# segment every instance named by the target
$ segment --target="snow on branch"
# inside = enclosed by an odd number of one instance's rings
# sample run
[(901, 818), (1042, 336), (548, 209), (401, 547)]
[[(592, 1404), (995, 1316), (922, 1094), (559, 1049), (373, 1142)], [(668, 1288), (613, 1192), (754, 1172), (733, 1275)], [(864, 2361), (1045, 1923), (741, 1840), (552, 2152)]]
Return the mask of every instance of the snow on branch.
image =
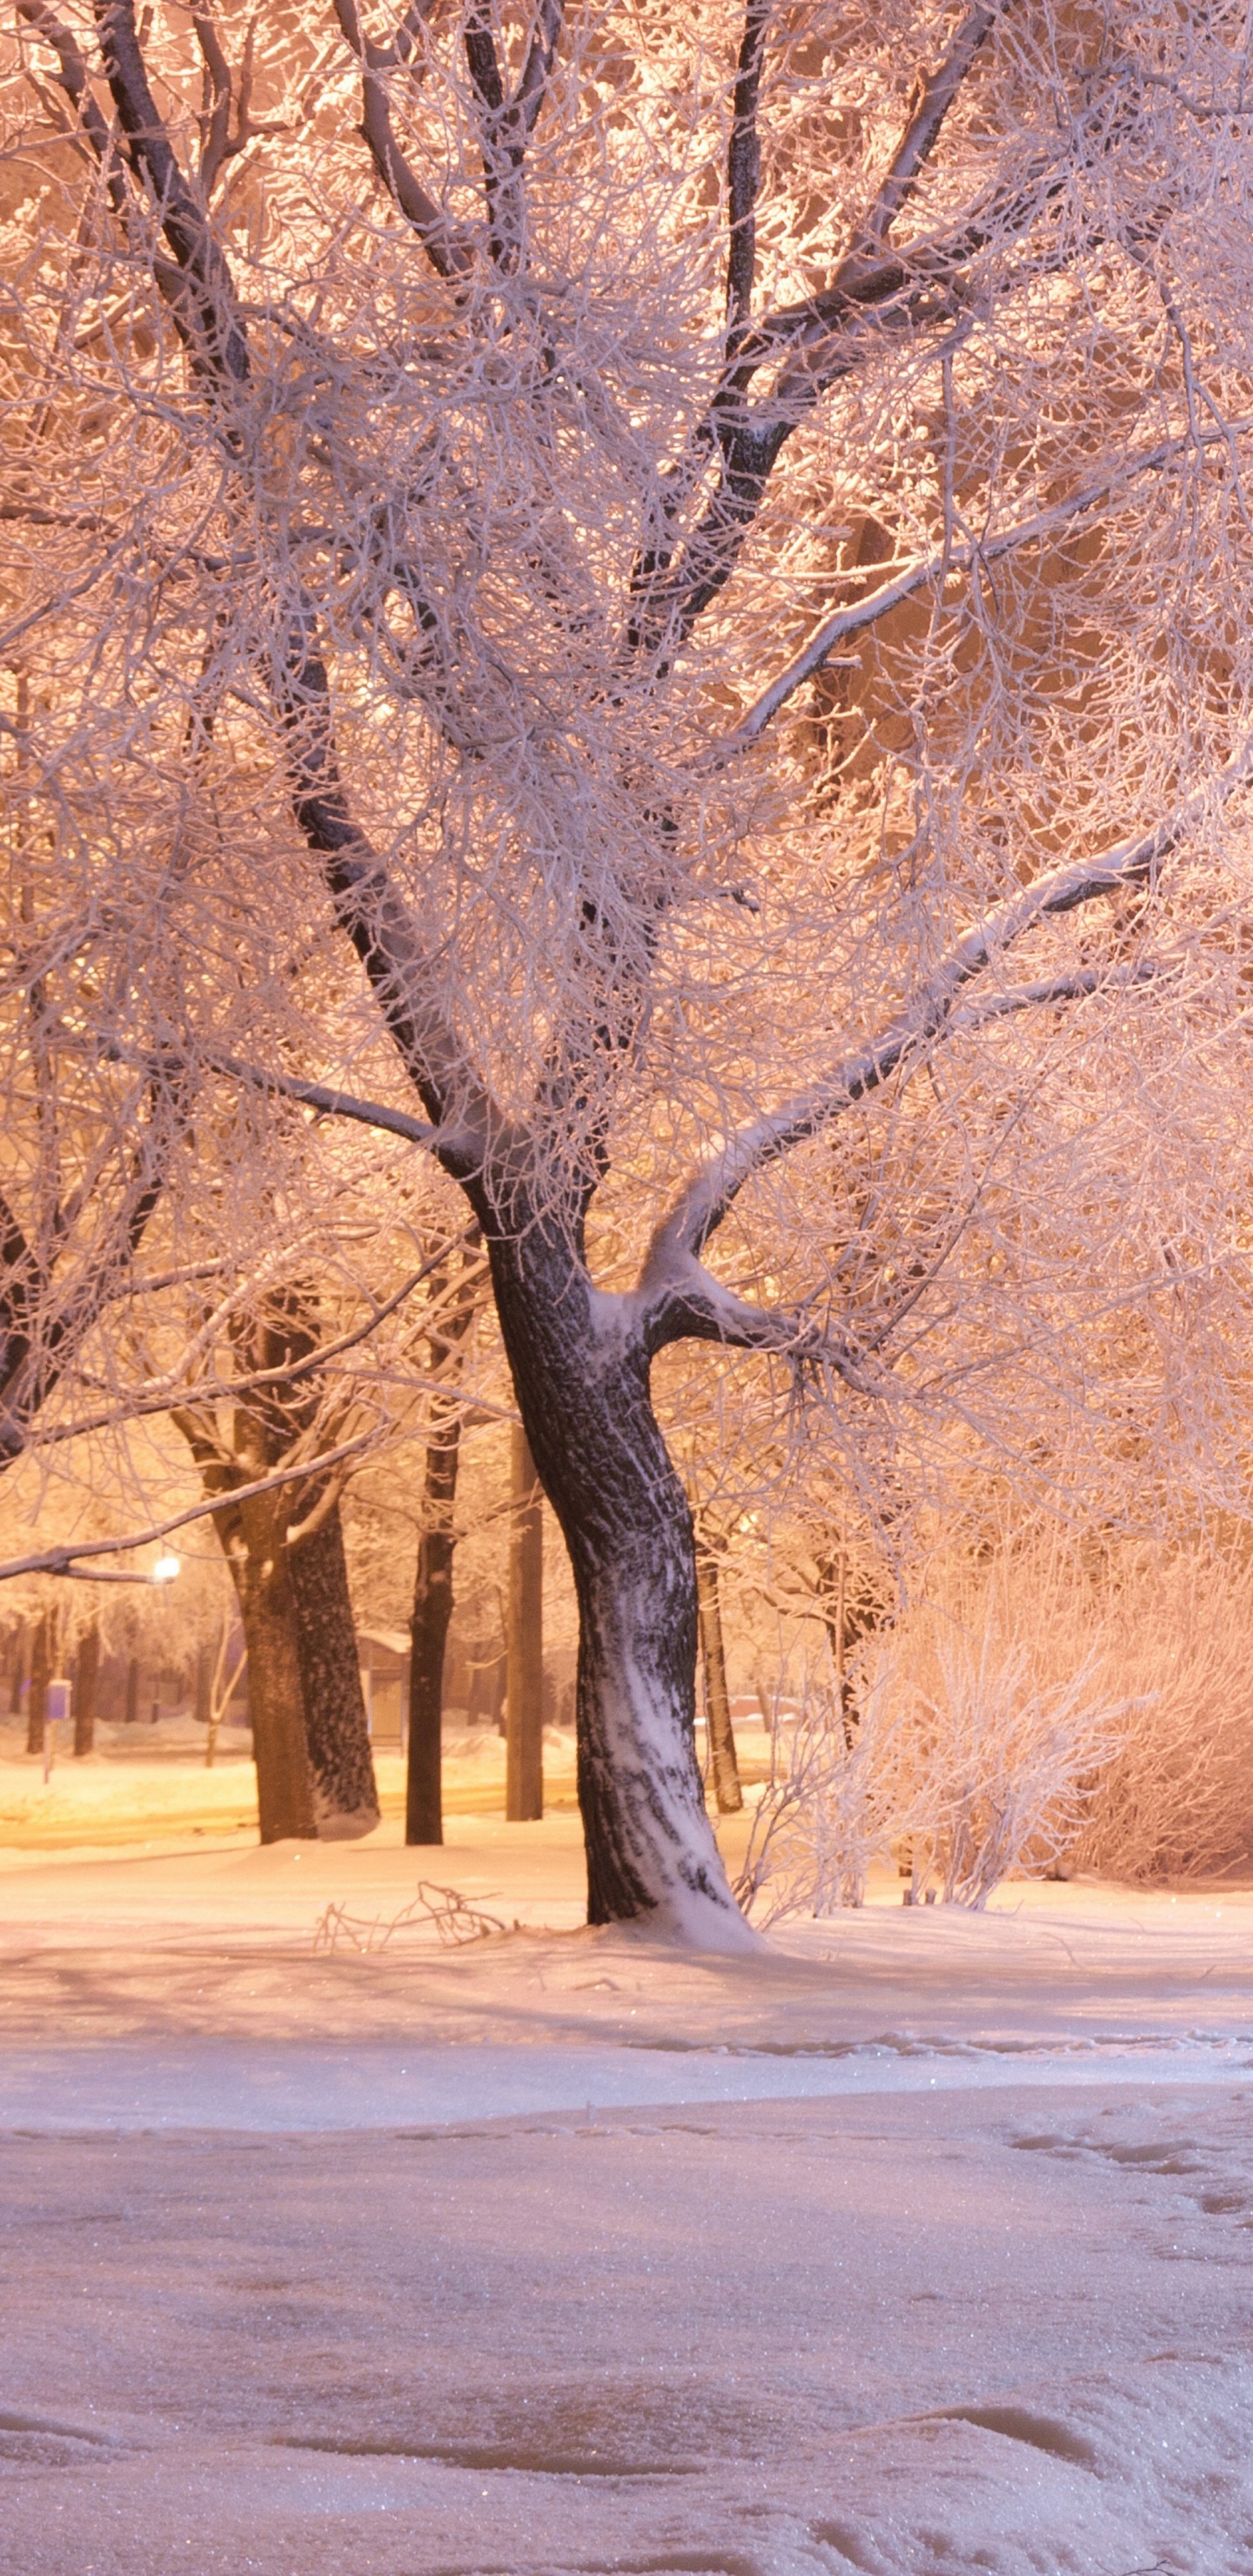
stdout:
[(0, 1583), (36, 1572), (81, 1579), (113, 1581), (133, 1579), (108, 1570), (93, 1574), (87, 1570), (87, 1561), (108, 1555), (130, 1553), (163, 1540), (194, 1521), (234, 1507), (252, 1497), (293, 1482), (307, 1483), (350, 1457), (359, 1456), (377, 1440), (373, 1426), (313, 1458), (280, 1468), (263, 1477), (231, 1488), (141, 1530), (109, 1538), (69, 1543), (0, 1565)]
[[(956, 942), (912, 1003), (818, 1086), (730, 1139), (692, 1178), (654, 1233), (641, 1280), (642, 1295), (669, 1295), (673, 1281), (726, 1217), (744, 1185), (756, 1172), (811, 1137), (855, 1102), (876, 1090), (952, 1028), (956, 999), (967, 985), (1032, 929), (1126, 886), (1150, 880), (1158, 864), (1253, 773), (1253, 739), (1251, 735), (1204, 790), (1195, 793), (1163, 824), (1097, 857), (1064, 863), (1004, 900)], [(988, 1016), (1026, 1007), (1026, 1000), (1063, 998), (1063, 986), (1050, 980), (1023, 994), (989, 997)]]
[(404, 20), (392, 45), (384, 47), (365, 36), (356, 0), (334, 0), (335, 13), (345, 39), (362, 65), (362, 132), (378, 173), (399, 211), (421, 240), (433, 268), (442, 276), (460, 276), (472, 266), (476, 247), (472, 233), (455, 223), (422, 183), (396, 137), (389, 90), (389, 76), (409, 59), (413, 47)]
[(1221, 444), (1224, 448), (1253, 429), (1253, 419), (1243, 417), (1220, 428), (1162, 441), (1146, 452), (1126, 458), (1055, 507), (963, 546), (943, 548), (905, 570), (858, 602), (838, 610), (820, 624), (807, 643), (757, 698), (731, 733), (718, 745), (718, 758), (729, 757), (757, 740), (788, 700), (827, 663), (839, 644), (872, 626), (929, 585), (944, 586), (949, 577), (976, 570), (1046, 539), (1110, 500), (1140, 476), (1156, 472), (1194, 448)]
[[(887, 1323), (870, 1337), (819, 1333), (800, 1309), (763, 1309), (731, 1292), (699, 1259), (699, 1245), (689, 1249), (662, 1229), (653, 1237), (637, 1294), (646, 1318), (646, 1336), (653, 1352), (678, 1339), (715, 1340), (730, 1348), (778, 1352), (791, 1360), (825, 1363), (851, 1387), (873, 1392), (867, 1363), (932, 1283), (952, 1242), (894, 1309)], [(963, 1010), (951, 1012), (942, 1026), (944, 1036), (967, 1035), (1009, 1016), (1152, 982), (1164, 970), (1161, 962), (1149, 959), (1125, 969), (1094, 968), (1032, 982), (983, 997)], [(905, 1080), (921, 1070), (928, 1057), (921, 1045), (896, 1065)], [(836, 1115), (849, 1099), (841, 1099), (828, 1114)]]
[(935, 71), (920, 73), (915, 92), (916, 105), (863, 226), (856, 250), (879, 249), (888, 238), (895, 220), (918, 184), (919, 178), (938, 141), (943, 123), (996, 20), (997, 7), (980, 5), (972, 9), (960, 27), (947, 56)]

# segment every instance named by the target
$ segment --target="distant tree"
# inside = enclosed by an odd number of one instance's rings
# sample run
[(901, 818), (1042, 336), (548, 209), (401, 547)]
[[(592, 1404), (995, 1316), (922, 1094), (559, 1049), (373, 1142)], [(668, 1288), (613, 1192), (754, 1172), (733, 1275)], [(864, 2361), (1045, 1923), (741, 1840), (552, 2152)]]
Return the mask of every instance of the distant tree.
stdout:
[(432, 1282), (433, 1313), (425, 1338), (431, 1370), (449, 1389), (431, 1394), (426, 1444), (423, 1501), (412, 1610), (406, 1772), (406, 1843), (443, 1843), (442, 1770), (442, 1729), (447, 1641), (452, 1612), (456, 1538), (455, 1517), (463, 1407), (456, 1384), (464, 1349), (487, 1286), (480, 1253), (466, 1244), (450, 1279), (436, 1272)]
[(73, 1750), (76, 1757), (82, 1758), (93, 1752), (95, 1740), (96, 1703), (101, 1641), (98, 1617), (90, 1616), (79, 1636), (74, 1668), (72, 1701), (74, 1725)]
[(214, 1512), (212, 1521), (238, 1594), (248, 1661), (248, 1685), (263, 1843), (286, 1837), (348, 1838), (373, 1830), (380, 1816), (359, 1666), (340, 1515), (340, 1481), (317, 1467), (318, 1454), (330, 1448), (315, 1361), (318, 1349), (316, 1300), (307, 1287), (276, 1288), (232, 1319), (232, 1338), (243, 1384), (236, 1402), (180, 1404), (171, 1413), (200, 1470), (207, 1495), (263, 1484), (269, 1471), (311, 1461), (308, 1480), (273, 1485)]

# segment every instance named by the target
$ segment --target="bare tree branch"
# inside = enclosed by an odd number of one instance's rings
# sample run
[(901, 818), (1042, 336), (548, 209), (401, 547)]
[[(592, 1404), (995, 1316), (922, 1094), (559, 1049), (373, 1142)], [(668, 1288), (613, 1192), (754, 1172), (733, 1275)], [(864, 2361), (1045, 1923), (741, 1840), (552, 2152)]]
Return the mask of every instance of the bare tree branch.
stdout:
[(124, 1421), (156, 1416), (178, 1405), (190, 1408), (256, 1393), (268, 1387), (296, 1384), (323, 1371), (330, 1362), (369, 1339), (433, 1272), (437, 1271), (452, 1251), (475, 1240), (478, 1230), (474, 1222), (422, 1263), (390, 1296), (377, 1305), (361, 1325), (289, 1363), (187, 1386), (179, 1369), (171, 1370), (159, 1380), (142, 1385), (109, 1410), (51, 1427), (43, 1436), (42, 1446), (59, 1445)]
[(836, 611), (818, 627), (805, 646), (757, 698), (719, 748), (719, 756), (734, 754), (759, 738), (775, 714), (826, 662), (839, 644), (877, 622), (928, 585), (992, 562), (1039, 542), (1108, 501), (1126, 485), (1201, 447), (1226, 446), (1253, 430), (1253, 416), (1247, 416), (1215, 430), (1182, 435), (1122, 460), (1056, 507), (962, 547), (942, 549), (883, 584), (854, 605)]
[[(106, 1214), (68, 1281), (57, 1283), (50, 1266), (27, 1241), (4, 1202), (6, 1275), (0, 1295), (0, 1469), (28, 1447), (31, 1424), (66, 1370), (73, 1355), (115, 1294), (118, 1274), (134, 1257), (165, 1189), (171, 1158), (187, 1127), (187, 1109), (180, 1077), (166, 1065), (149, 1076), (151, 1116), (131, 1155), (116, 1205)], [(56, 1237), (52, 1260), (67, 1228)]]
[(208, 1070), (224, 1074), (251, 1088), (291, 1099), (325, 1114), (363, 1124), (425, 1147), (437, 1147), (441, 1141), (441, 1129), (385, 1104), (373, 1102), (334, 1088), (277, 1073), (226, 1054), (212, 1052), (203, 1058)]
[[(302, 602), (291, 621), (273, 673), (275, 697), (286, 734), (295, 816), (332, 894), (339, 919), (356, 949), (402, 1056), (438, 1125), (450, 1131), (439, 1157), (458, 1178), (481, 1168), (503, 1121), (432, 996), (432, 980), (417, 926), (391, 886), (385, 868), (351, 818), (333, 747), (326, 668), (314, 643), (310, 613)], [(227, 388), (250, 378), (248, 345), (231, 271), (180, 168), (150, 89), (131, 0), (94, 0), (106, 72), (134, 163), (156, 200), (159, 219), (192, 299), (175, 310), (198, 372)]]
[(242, 385), (251, 374), (247, 342), (226, 262), (205, 215), (182, 172), (149, 85), (131, 0), (94, 0), (105, 71), (134, 169), (146, 182), (159, 222), (174, 255), (182, 286), (165, 274), (160, 280), (198, 372), (210, 382)]
[(83, 1561), (105, 1555), (131, 1552), (169, 1537), (195, 1521), (233, 1507), (260, 1494), (294, 1482), (305, 1482), (363, 1451), (376, 1440), (376, 1431), (372, 1428), (311, 1459), (276, 1470), (245, 1485), (238, 1486), (140, 1530), (114, 1538), (71, 1543), (0, 1565), (0, 1582), (33, 1573), (76, 1576)]
[(523, 256), (525, 221), (523, 175), (526, 147), (542, 105), (563, 23), (564, 0), (540, 0), (536, 22), (519, 83), (512, 99), (507, 95), (487, 0), (470, 0), (463, 42), (478, 107), (492, 258), (503, 270), (516, 267)]
[[(924, 244), (884, 257), (881, 246), (938, 142), (943, 126), (994, 23), (996, 10), (977, 6), (967, 17), (941, 69), (920, 80), (900, 143), (862, 226), (827, 288), (792, 311), (779, 311), (751, 328), (737, 316), (724, 377), (692, 442), (694, 455), (715, 444), (721, 459), (715, 492), (677, 558), (646, 542), (633, 575), (632, 637), (647, 657), (670, 652), (685, 639), (730, 578), (782, 448), (822, 393), (864, 360), (871, 344), (863, 338), (840, 347), (837, 337), (854, 316), (874, 313), (876, 331), (911, 335), (952, 315), (947, 290), (987, 238), (994, 212), (998, 227), (1024, 230), (1034, 221), (1041, 197), (1017, 172), (1010, 187), (993, 192), (986, 214), (958, 228), (946, 241)], [(731, 210), (733, 264), (739, 237), (751, 249), (751, 236), (744, 231), (756, 135), (756, 82), (746, 111)], [(754, 410), (747, 399), (754, 375), (790, 344), (812, 344), (785, 369), (766, 404)], [(740, 300), (747, 271), (729, 267), (729, 288)]]
[(921, 73), (916, 85), (914, 110), (854, 246), (854, 256), (881, 248), (901, 210), (918, 185), (919, 178), (938, 141), (945, 120), (997, 17), (997, 7), (979, 5), (972, 9), (961, 26), (945, 60), (935, 71)]
[(360, 959), (399, 1053), (444, 1140), (436, 1148), (440, 1162), (459, 1180), (483, 1170), (505, 1127), (502, 1115), (435, 997), (434, 981), (417, 924), (393, 888), (385, 866), (352, 819), (333, 750), (326, 668), (299, 619), (288, 630), (286, 654), (274, 680), (286, 734), (295, 816), (311, 851), (318, 859), (339, 919)]
[(728, 358), (734, 355), (738, 340), (750, 320), (756, 263), (755, 213), (760, 174), (760, 145), (757, 126), (761, 74), (773, 0), (748, 0), (738, 61), (727, 162), (728, 238), (727, 280)]
[(44, 0), (16, 0), (18, 17), (32, 27), (57, 54), (61, 86), (82, 127), (102, 171), (114, 213), (125, 223), (131, 213), (126, 188), (106, 120), (91, 90), (84, 58), (75, 36)]
[[(968, 1209), (951, 1231), (941, 1253), (920, 1281), (911, 1285), (875, 1333), (854, 1337), (819, 1333), (802, 1310), (761, 1307), (737, 1295), (704, 1266), (697, 1253), (668, 1241), (656, 1271), (652, 1267), (655, 1236), (637, 1294), (646, 1311), (645, 1331), (653, 1352), (679, 1339), (715, 1341), (728, 1348), (775, 1352), (793, 1359), (825, 1360), (850, 1386), (869, 1392), (864, 1365), (883, 1345), (934, 1282), (969, 1219)], [(1127, 969), (1090, 969), (1035, 981), (982, 999), (964, 1010), (951, 1013), (937, 1034), (947, 1038), (972, 1033), (1006, 1017), (1149, 983), (1163, 971), (1161, 961), (1145, 961)], [(922, 1045), (895, 1068), (907, 1082), (930, 1060)], [(850, 1102), (842, 1099), (831, 1115)]]
[[(727, 1142), (691, 1179), (653, 1235), (637, 1292), (647, 1301), (668, 1296), (689, 1259), (699, 1254), (752, 1175), (816, 1133), (931, 1045), (952, 1020), (956, 998), (970, 982), (1030, 930), (1122, 887), (1150, 880), (1161, 860), (1253, 774), (1253, 737), (1249, 737), (1205, 790), (1193, 795), (1168, 821), (1099, 857), (1065, 863), (1004, 900), (955, 944), (912, 1003), (866, 1046), (844, 1061), (828, 1080)], [(1057, 988), (1051, 979), (1039, 990), (1050, 999)], [(1005, 1005), (992, 998), (991, 1015)]]
[(465, 273), (473, 265), (474, 237), (456, 225), (425, 188), (396, 140), (387, 79), (399, 58), (397, 47), (383, 49), (366, 39), (355, 0), (334, 0), (335, 12), (344, 37), (362, 65), (363, 133), (378, 173), (396, 205), (421, 240), (432, 265), (442, 276), (454, 277)]
[(534, 128), (551, 74), (564, 20), (564, 0), (539, 0), (533, 33), (511, 106), (511, 117), (516, 133), (528, 139)]

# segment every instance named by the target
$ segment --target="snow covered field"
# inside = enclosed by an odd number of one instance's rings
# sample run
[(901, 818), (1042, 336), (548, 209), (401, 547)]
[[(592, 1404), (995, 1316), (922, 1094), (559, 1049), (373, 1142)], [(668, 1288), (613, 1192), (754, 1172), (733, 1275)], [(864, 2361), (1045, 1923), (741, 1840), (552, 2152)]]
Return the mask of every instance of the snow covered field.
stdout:
[[(92, 1849), (0, 1851), (0, 2570), (16, 2576), (608, 2576), (612, 2569), (722, 2576), (1027, 2576), (1253, 2575), (1253, 1889), (1148, 1895), (1086, 1885), (1008, 1886), (987, 1918), (905, 1909), (886, 1875), (864, 1913), (779, 1934), (759, 1961), (683, 1959), (641, 1937), (581, 1932), (578, 1818), (562, 1811), (533, 1827), (456, 1814), (442, 1853), (406, 1854), (392, 1822), (366, 1845), (257, 1848), (240, 1832)], [(444, 1950), (429, 1912), (385, 1935), (424, 1875), (511, 1927), (492, 1939)]]
[[(101, 1751), (78, 1760), (62, 1745), (46, 1783), (40, 1760), (24, 1753), (24, 1730), (0, 1720), (0, 1844), (49, 1849), (81, 1847), (85, 1842), (140, 1843), (160, 1838), (242, 1833), (254, 1840), (257, 1822), (256, 1780), (247, 1731), (223, 1728), (213, 1769), (204, 1768), (204, 1730), (191, 1719), (164, 1718), (157, 1727), (101, 1727)], [(446, 1758), (446, 1809), (475, 1812), (490, 1804), (504, 1806), (505, 1746), (494, 1730), (481, 1727), (453, 1740)], [(557, 1807), (574, 1803), (574, 1739), (548, 1729), (544, 1745), (548, 1804)], [(375, 1750), (375, 1767), (383, 1816), (400, 1816), (404, 1810), (404, 1763), (398, 1751)]]

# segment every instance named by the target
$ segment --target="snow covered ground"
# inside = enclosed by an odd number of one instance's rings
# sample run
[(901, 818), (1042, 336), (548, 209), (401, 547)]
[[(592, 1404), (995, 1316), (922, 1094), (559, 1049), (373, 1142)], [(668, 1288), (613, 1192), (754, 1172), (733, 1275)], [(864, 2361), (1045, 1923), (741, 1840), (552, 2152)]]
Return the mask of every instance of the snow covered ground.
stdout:
[[(49, 1849), (80, 1847), (85, 1841), (113, 1844), (242, 1832), (254, 1840), (257, 1822), (256, 1782), (247, 1730), (222, 1728), (213, 1769), (204, 1767), (205, 1731), (191, 1718), (166, 1717), (156, 1725), (99, 1727), (97, 1752), (76, 1760), (64, 1743), (56, 1747), (50, 1777), (44, 1781), (42, 1760), (25, 1755), (25, 1729), (0, 1719), (0, 1844)], [(482, 1726), (452, 1740), (446, 1751), (446, 1803), (450, 1811), (478, 1811), (489, 1804), (504, 1808), (505, 1745), (495, 1731)], [(549, 1729), (544, 1740), (548, 1803), (557, 1807), (574, 1805), (574, 1737)], [(404, 1764), (398, 1751), (375, 1749), (375, 1768), (384, 1816), (400, 1816), (404, 1808)]]
[[(405, 1853), (393, 1822), (365, 1845), (257, 1847), (227, 1826), (176, 1847), (170, 1817), (143, 1847), (121, 1841), (123, 1810), (98, 1818), (96, 1847), (0, 1850), (0, 2571), (12, 2576), (608, 2576), (612, 2570), (715, 2576), (1139, 2576), (1150, 2569), (1253, 2576), (1253, 1887), (1153, 1895), (1085, 1885), (1009, 1886), (986, 1918), (905, 1909), (886, 1874), (864, 1913), (781, 1933), (759, 1960), (690, 1960), (638, 1936), (581, 1932), (578, 1820), (565, 1810), (532, 1827), (459, 1813), (442, 1853)], [(415, 1899), (419, 1876), (452, 1887), (508, 1930), (453, 1950)]]

